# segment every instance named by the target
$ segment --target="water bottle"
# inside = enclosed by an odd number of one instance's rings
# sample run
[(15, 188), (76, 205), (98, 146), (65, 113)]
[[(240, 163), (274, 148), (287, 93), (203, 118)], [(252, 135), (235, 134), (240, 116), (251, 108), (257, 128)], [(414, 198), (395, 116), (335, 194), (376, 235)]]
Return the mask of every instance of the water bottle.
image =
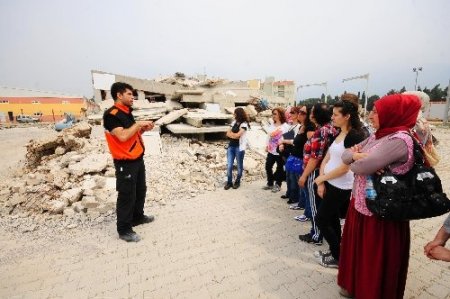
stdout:
[(366, 193), (366, 198), (369, 200), (373, 200), (376, 198), (377, 194), (374, 188), (373, 179), (373, 177), (371, 176), (367, 176), (366, 183), (365, 191)]

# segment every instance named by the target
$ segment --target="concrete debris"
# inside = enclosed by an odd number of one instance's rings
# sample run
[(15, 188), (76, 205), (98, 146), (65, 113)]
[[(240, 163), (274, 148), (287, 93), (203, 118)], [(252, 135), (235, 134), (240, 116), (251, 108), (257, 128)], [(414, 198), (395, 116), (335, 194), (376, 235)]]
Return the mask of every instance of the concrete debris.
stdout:
[(186, 109), (182, 109), (173, 111), (159, 119), (155, 122), (155, 125), (160, 126), (169, 124), (180, 118), (184, 115), (188, 113), (188, 109), (184, 108)]
[[(33, 141), (28, 145), (27, 162), (23, 169), (17, 169), (13, 179), (0, 182), (0, 216), (14, 217), (25, 214), (37, 226), (30, 231), (30, 223), (17, 221), (10, 222), (17, 230), (27, 232), (49, 228), (70, 229), (114, 220), (117, 195), (116, 187), (115, 170), (103, 136), (85, 136), (90, 130), (77, 131), (77, 125), (66, 131), (61, 134), (71, 133), (72, 139), (60, 134), (57, 138)], [(159, 131), (154, 131), (158, 136), (160, 144), (152, 143), (150, 147), (160, 146), (160, 154), (145, 157), (147, 172), (147, 206), (154, 204), (164, 205), (183, 199), (194, 197), (201, 193), (223, 187), (226, 174), (226, 140), (201, 142), (194, 139), (164, 135), (160, 136)], [(243, 179), (243, 183), (263, 178), (264, 172), (264, 158), (248, 149), (244, 163), (245, 167)], [(82, 140), (77, 148), (65, 143), (63, 139), (69, 140)], [(198, 128), (192, 127), (197, 130), (214, 129), (206, 127)], [(97, 131), (102, 132), (100, 126)], [(180, 124), (169, 124), (173, 125), (188, 125)]]
[(27, 161), (27, 165), (30, 167), (36, 167), (40, 163), (42, 158), (56, 153), (58, 156), (60, 149), (57, 154), (56, 152), (57, 148), (62, 147), (67, 151), (76, 150), (84, 146), (84, 142), (79, 138), (89, 138), (92, 128), (89, 124), (85, 123), (79, 123), (74, 126), (70, 128), (64, 130), (59, 134), (55, 137), (49, 137), (38, 140), (31, 140), (29, 144), (27, 144), (27, 153), (26, 157)]

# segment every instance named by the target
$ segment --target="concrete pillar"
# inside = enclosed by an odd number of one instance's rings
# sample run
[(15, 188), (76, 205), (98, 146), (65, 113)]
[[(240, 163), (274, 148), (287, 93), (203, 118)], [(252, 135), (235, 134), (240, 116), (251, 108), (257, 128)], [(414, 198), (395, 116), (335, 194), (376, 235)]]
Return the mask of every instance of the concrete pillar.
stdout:
[(144, 91), (138, 90), (137, 93), (138, 91), (138, 96), (137, 100), (142, 101), (146, 100), (145, 99), (145, 95)]
[(102, 100), (101, 95), (101, 91), (98, 89), (94, 89), (94, 100), (96, 103), (100, 103)]

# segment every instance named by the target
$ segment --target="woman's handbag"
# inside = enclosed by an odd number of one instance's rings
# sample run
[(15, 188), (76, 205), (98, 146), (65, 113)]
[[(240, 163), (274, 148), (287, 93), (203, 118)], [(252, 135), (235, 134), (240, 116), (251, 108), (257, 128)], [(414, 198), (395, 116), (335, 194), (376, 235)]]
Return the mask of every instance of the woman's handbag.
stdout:
[(389, 169), (380, 175), (374, 175), (373, 184), (376, 194), (375, 199), (366, 198), (366, 204), (368, 209), (373, 213), (383, 219), (401, 221), (408, 220), (423, 219), (442, 215), (450, 211), (450, 201), (447, 196), (443, 191), (441, 181), (433, 168), (425, 165), (422, 149), (418, 143), (412, 137), (414, 144), (414, 164), (411, 170), (404, 175), (395, 175)]

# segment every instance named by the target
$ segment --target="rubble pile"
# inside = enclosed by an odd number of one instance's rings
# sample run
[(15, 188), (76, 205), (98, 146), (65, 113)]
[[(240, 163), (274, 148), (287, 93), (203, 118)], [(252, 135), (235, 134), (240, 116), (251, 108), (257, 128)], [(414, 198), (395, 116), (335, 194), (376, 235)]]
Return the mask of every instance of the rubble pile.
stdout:
[[(115, 217), (116, 191), (115, 171), (111, 156), (108, 152), (103, 136), (95, 137), (91, 136), (92, 127), (85, 123), (79, 123), (54, 137), (31, 141), (27, 146), (27, 153), (24, 167), (17, 170), (12, 179), (2, 182), (0, 186), (0, 215), (8, 217), (10, 226), (22, 232), (34, 231), (39, 227), (57, 227), (70, 229), (83, 225), (93, 225)], [(208, 142), (201, 142), (186, 138), (164, 135), (161, 137), (163, 153), (159, 156), (147, 156), (145, 160), (147, 171), (147, 202), (164, 205), (195, 196), (206, 191), (223, 187), (226, 176), (226, 141)], [(247, 151), (244, 164), (244, 182), (261, 179), (264, 173), (264, 163), (261, 155)]]
[[(170, 201), (181, 200), (195, 196), (206, 191), (212, 191), (223, 188), (226, 178), (227, 159), (226, 156), (226, 141), (214, 142), (199, 142), (186, 138), (180, 138), (167, 135), (162, 137), (163, 149), (164, 151), (162, 156), (153, 156), (146, 158), (147, 172), (151, 174), (147, 177), (148, 199), (154, 201), (164, 204)], [(260, 155), (248, 150), (245, 157), (244, 164), (244, 174), (242, 179), (245, 183), (263, 178), (264, 173), (264, 158)]]

